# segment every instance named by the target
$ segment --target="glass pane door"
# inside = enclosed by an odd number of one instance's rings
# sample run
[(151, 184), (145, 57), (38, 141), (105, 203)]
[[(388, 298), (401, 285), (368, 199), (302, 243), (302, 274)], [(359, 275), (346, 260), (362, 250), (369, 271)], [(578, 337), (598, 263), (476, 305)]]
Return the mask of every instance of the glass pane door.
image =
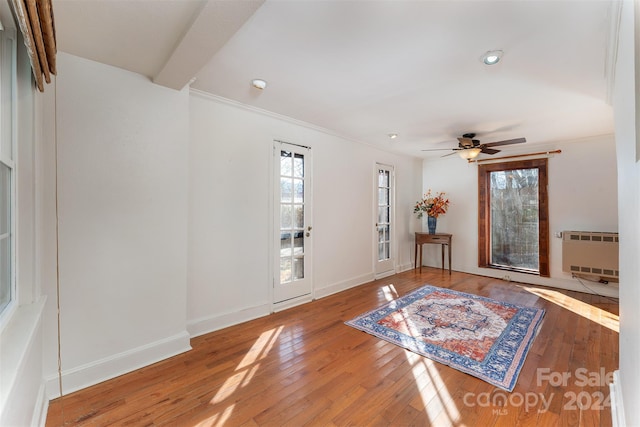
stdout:
[(280, 155), (280, 285), (297, 280), (304, 279), (305, 275), (304, 268), (305, 244), (304, 227), (304, 215), (305, 211), (304, 200), (304, 156), (290, 151), (281, 150)]
[(378, 241), (378, 261), (383, 261), (390, 258), (390, 180), (390, 171), (383, 169), (378, 169), (378, 217), (377, 221)]
[(378, 164), (376, 168), (376, 196), (377, 200), (376, 207), (376, 257), (375, 272), (377, 276), (383, 275), (387, 273), (393, 273), (395, 268), (394, 264), (393, 237), (394, 228), (393, 217), (394, 190), (393, 179), (393, 167), (385, 165)]
[(310, 258), (312, 229), (310, 219), (311, 215), (310, 168), (310, 152), (308, 148), (285, 143), (277, 142), (275, 153), (275, 179), (277, 183), (275, 191), (276, 211), (274, 215), (277, 219), (275, 224), (277, 245), (276, 250), (277, 255), (275, 269), (277, 273), (274, 279), (274, 302), (276, 303), (311, 294)]

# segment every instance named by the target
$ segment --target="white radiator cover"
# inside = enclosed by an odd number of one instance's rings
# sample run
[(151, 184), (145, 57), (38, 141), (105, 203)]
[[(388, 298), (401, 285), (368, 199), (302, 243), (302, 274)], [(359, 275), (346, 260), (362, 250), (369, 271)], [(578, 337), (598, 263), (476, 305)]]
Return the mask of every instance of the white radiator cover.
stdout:
[(608, 232), (570, 231), (564, 231), (562, 236), (563, 240), (562, 249), (562, 257), (563, 271), (569, 273), (580, 275), (591, 275), (603, 278), (618, 280), (619, 276), (619, 269), (618, 264), (619, 254), (618, 250), (619, 242), (618, 233)]

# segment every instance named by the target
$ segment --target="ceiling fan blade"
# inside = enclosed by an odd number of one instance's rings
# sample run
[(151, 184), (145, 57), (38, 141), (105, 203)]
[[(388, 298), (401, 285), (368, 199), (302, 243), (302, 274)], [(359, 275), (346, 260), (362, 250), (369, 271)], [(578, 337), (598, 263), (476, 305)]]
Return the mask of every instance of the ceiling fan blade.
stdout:
[(442, 156), (441, 157), (441, 158), (450, 156), (454, 154), (456, 154), (455, 150), (454, 152), (447, 154), (446, 154)]
[(423, 149), (420, 151), (444, 151), (455, 150), (459, 150), (456, 148), (441, 148), (439, 149)]
[(488, 147), (495, 146), (509, 145), (512, 144), (525, 143), (527, 139), (523, 138), (515, 138), (517, 139), (513, 139), (500, 141), (484, 144), (482, 144)]
[(498, 150), (490, 148), (484, 147), (483, 149), (482, 147), (481, 153), (488, 154), (492, 155), (497, 153), (501, 151), (502, 150)]

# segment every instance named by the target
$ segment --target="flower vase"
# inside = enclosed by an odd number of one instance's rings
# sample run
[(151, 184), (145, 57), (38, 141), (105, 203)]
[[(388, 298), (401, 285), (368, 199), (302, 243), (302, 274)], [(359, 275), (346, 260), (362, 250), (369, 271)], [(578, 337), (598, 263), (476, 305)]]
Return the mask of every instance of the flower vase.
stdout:
[(428, 229), (428, 233), (431, 234), (435, 234), (436, 230), (437, 222), (437, 218), (432, 216), (428, 216), (427, 221)]

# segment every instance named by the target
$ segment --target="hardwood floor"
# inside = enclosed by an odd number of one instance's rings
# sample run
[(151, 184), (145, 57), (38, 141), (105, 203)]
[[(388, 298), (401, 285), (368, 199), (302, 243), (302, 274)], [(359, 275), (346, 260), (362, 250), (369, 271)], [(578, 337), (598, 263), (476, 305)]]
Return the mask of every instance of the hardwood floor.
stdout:
[[(421, 274), (414, 270), (369, 283), (292, 309), (194, 338), (192, 351), (50, 402), (46, 426), (92, 425), (175, 426), (448, 426), (528, 426), (611, 425), (611, 414), (604, 375), (618, 369), (617, 301), (612, 299), (575, 292), (561, 291), (454, 272), (450, 276), (439, 269), (423, 268)], [(523, 305), (542, 307), (547, 310), (539, 334), (534, 341), (513, 392), (507, 393), (473, 377), (412, 353), (343, 324), (347, 320), (417, 288), (426, 283)]]

